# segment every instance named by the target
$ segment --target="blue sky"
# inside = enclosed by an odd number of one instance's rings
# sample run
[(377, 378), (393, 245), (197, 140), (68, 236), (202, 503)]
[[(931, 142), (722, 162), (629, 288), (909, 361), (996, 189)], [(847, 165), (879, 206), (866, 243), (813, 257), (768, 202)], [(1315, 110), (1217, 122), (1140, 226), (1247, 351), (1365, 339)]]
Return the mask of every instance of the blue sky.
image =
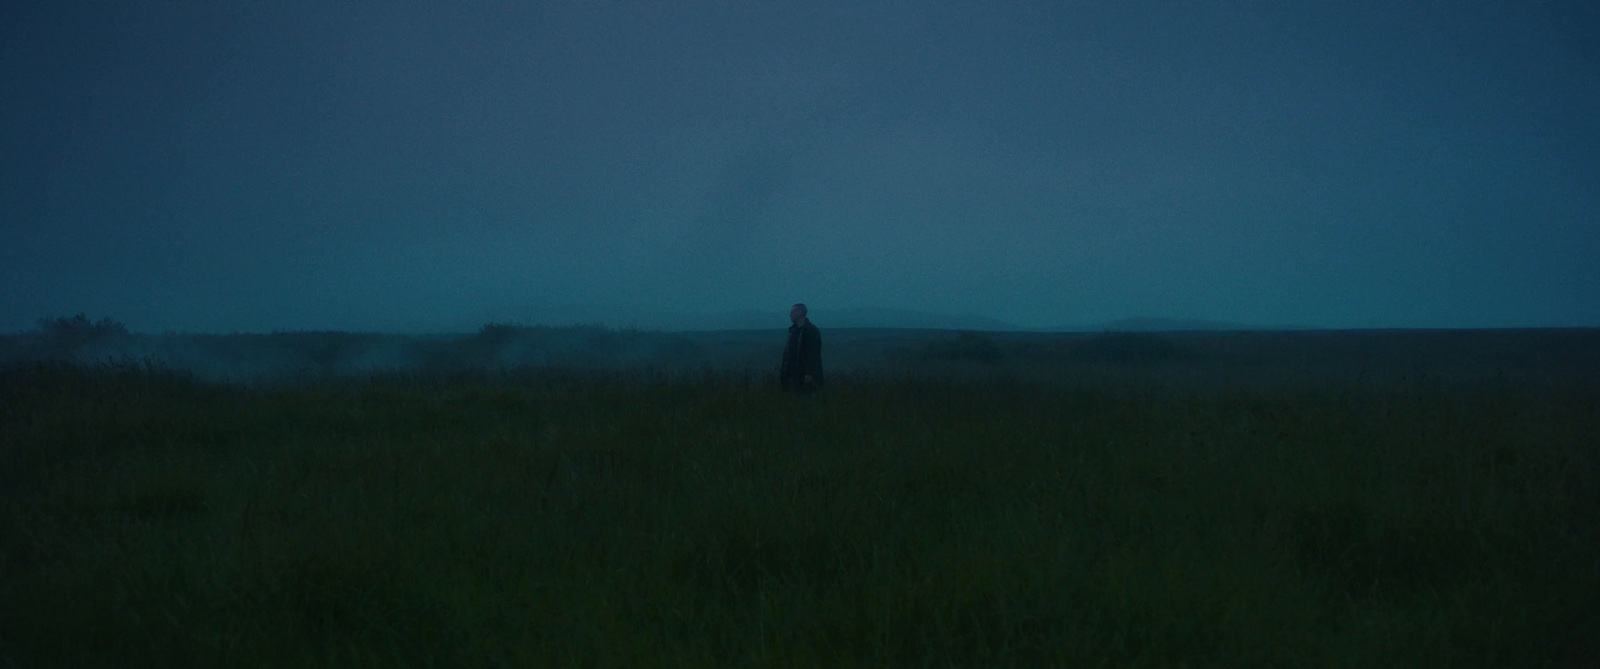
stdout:
[(27, 329), (39, 318), (85, 312), (147, 331), (467, 330), (495, 314), (579, 311), (621, 323), (642, 312), (771, 311), (780, 322), (789, 303), (806, 300), (821, 324), (829, 311), (877, 307), (982, 316), (1037, 329), (1143, 316), (1327, 327), (1600, 327), (1600, 41), (1600, 12), (1589, 3), (1335, 2), (822, 2), (234, 3), (36, 3), (0, 11), (0, 332)]

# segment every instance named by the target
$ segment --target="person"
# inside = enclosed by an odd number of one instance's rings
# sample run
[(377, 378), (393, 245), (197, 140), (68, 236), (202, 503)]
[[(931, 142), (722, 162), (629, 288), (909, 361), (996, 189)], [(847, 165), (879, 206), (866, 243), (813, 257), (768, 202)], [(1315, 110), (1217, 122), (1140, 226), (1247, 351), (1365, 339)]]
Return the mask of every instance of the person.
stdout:
[(798, 303), (792, 306), (790, 313), (791, 322), (779, 372), (780, 385), (783, 390), (808, 395), (821, 389), (824, 378), (821, 356), (821, 339), (819, 330), (808, 318), (806, 304)]

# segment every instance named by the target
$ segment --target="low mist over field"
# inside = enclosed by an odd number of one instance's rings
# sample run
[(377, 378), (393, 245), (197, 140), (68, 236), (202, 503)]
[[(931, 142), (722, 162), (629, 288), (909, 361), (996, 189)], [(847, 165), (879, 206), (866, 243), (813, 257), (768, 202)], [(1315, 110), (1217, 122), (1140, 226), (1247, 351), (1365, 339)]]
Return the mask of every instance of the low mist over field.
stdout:
[[(826, 368), (862, 374), (921, 374), (972, 373), (993, 376), (1045, 374), (1065, 379), (1100, 366), (1142, 372), (1163, 371), (1222, 381), (1279, 373), (1320, 375), (1325, 380), (1394, 375), (1536, 376), (1584, 379), (1600, 370), (1600, 329), (1398, 330), (1291, 330), (1215, 329), (1226, 324), (1140, 319), (1108, 324), (1108, 329), (1085, 332), (1038, 332), (889, 328), (829, 328), (824, 333)], [(587, 325), (555, 327), (489, 323), (472, 333), (417, 335), (330, 331), (235, 334), (136, 334), (111, 318), (92, 319), (82, 315), (41, 320), (33, 331), (0, 336), (0, 364), (151, 365), (214, 380), (252, 381), (361, 376), (389, 372), (451, 373), (468, 371), (493, 372), (532, 368), (671, 374), (702, 371), (770, 378), (777, 370), (786, 335), (780, 328), (673, 332)]]

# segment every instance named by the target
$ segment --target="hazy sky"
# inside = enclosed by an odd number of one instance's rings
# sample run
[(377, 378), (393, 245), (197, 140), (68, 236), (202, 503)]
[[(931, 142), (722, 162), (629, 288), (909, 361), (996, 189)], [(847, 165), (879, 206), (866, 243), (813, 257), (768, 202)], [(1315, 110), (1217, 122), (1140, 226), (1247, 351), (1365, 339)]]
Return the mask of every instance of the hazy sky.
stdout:
[(829, 309), (880, 307), (979, 315), (1037, 328), (1142, 316), (1339, 327), (1600, 326), (1600, 6), (1590, 2), (686, 2), (230, 2), (7, 3), (0, 11), (0, 332), (29, 329), (37, 318), (78, 313), (117, 318), (136, 330), (465, 329), (497, 309), (582, 307), (612, 312), (768, 310), (781, 322), (788, 304), (806, 300), (823, 326)]

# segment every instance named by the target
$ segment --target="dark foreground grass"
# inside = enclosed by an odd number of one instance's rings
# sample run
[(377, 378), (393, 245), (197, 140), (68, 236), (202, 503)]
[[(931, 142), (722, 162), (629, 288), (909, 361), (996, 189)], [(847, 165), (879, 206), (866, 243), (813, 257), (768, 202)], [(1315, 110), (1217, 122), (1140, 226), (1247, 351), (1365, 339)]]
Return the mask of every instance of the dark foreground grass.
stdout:
[(1228, 388), (1003, 378), (835, 378), (826, 397), (797, 402), (750, 378), (712, 375), (660, 377), (532, 371), (492, 375), (391, 376), (257, 388), (203, 384), (162, 370), (33, 365), (0, 372), (0, 665), (45, 666), (985, 666), (1515, 667), (1575, 663), (1600, 583), (1597, 394), (1592, 385), (1494, 382), (1465, 387), (1400, 383), (1310, 383)]

